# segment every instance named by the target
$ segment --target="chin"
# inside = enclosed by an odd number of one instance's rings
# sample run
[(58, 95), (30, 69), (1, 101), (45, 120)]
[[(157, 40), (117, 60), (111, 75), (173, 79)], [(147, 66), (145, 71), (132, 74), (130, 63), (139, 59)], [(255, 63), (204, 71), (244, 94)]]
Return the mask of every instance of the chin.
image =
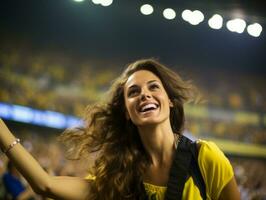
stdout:
[(148, 119), (143, 119), (139, 121), (136, 125), (139, 126), (157, 126), (163, 123), (165, 120), (161, 119), (150, 119), (146, 118)]

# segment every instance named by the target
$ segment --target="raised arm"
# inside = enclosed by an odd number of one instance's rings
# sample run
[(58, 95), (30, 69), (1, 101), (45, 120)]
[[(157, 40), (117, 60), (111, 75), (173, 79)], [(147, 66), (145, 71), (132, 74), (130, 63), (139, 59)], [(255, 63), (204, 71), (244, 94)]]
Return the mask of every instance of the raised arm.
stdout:
[(15, 144), (12, 148), (10, 148), (16, 139), (12, 133), (9, 130), (1, 118), (0, 121), (0, 146), (4, 151), (9, 150), (5, 153), (14, 164), (19, 171), (25, 178), (31, 186), (36, 193), (49, 197), (57, 199), (74, 199), (76, 200), (81, 199), (85, 199), (88, 195), (90, 187), (90, 182), (84, 179), (78, 177), (74, 177), (60, 176), (61, 177), (50, 176), (40, 165), (25, 149), (20, 143)]

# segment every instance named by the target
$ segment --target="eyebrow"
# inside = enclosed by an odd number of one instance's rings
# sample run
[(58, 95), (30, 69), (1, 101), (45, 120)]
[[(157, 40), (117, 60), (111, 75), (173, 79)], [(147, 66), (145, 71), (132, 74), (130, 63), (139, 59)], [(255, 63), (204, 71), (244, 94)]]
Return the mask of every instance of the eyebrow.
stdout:
[[(151, 80), (146, 83), (148, 84), (155, 82), (158, 82), (158, 80)], [(128, 86), (128, 90), (137, 86), (138, 85), (134, 84), (129, 87)]]

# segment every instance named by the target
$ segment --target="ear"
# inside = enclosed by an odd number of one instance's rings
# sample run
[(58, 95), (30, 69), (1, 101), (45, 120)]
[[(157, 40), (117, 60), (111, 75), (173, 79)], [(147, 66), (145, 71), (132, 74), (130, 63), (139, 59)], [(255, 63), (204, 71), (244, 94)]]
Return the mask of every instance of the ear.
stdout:
[(173, 103), (169, 98), (169, 105), (170, 107), (174, 107)]

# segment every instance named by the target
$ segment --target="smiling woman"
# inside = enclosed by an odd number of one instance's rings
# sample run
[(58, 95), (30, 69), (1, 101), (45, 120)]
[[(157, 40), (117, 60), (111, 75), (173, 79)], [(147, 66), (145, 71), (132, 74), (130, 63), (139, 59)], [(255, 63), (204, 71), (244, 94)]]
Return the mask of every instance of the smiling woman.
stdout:
[[(21, 145), (0, 119), (0, 143), (2, 148), (29, 182), (35, 191), (49, 197), (60, 199), (95, 199), (99, 200), (106, 199), (155, 199), (159, 200), (168, 199), (202, 199), (239, 200), (239, 194), (231, 166), (228, 160), (214, 143), (200, 140), (196, 143), (192, 143), (182, 134), (184, 125), (184, 111), (183, 104), (195, 98), (195, 89), (189, 82), (183, 81), (179, 75), (153, 59), (139, 60), (129, 65), (123, 73), (112, 85), (106, 101), (89, 107), (86, 111), (84, 127), (65, 131), (60, 138), (78, 158), (93, 152), (98, 152), (94, 167), (88, 179), (69, 177), (52, 177), (48, 175)], [(181, 162), (176, 162), (176, 157), (184, 161), (190, 160), (188, 168), (193, 170), (191, 163), (195, 163), (203, 183), (204, 189), (198, 183), (199, 181), (190, 170), (184, 180), (184, 184), (179, 184), (182, 180), (178, 178), (177, 183), (174, 187), (178, 190), (178, 195), (169, 198), (169, 190), (170, 169), (175, 171), (182, 170)], [(192, 157), (191, 152), (180, 153), (185, 145), (189, 144), (194, 145), (197, 157)], [(171, 167), (174, 163), (177, 168)]]
[(169, 118), (170, 110), (170, 106), (174, 106), (173, 105), (168, 96), (164, 88), (162, 83), (158, 77), (150, 71), (144, 70), (140, 70), (131, 75), (128, 79), (125, 85), (124, 90), (124, 94), (126, 109), (127, 117), (132, 120), (133, 123), (137, 126), (144, 126), (148, 124), (160, 124), (165, 121), (170, 125)]

